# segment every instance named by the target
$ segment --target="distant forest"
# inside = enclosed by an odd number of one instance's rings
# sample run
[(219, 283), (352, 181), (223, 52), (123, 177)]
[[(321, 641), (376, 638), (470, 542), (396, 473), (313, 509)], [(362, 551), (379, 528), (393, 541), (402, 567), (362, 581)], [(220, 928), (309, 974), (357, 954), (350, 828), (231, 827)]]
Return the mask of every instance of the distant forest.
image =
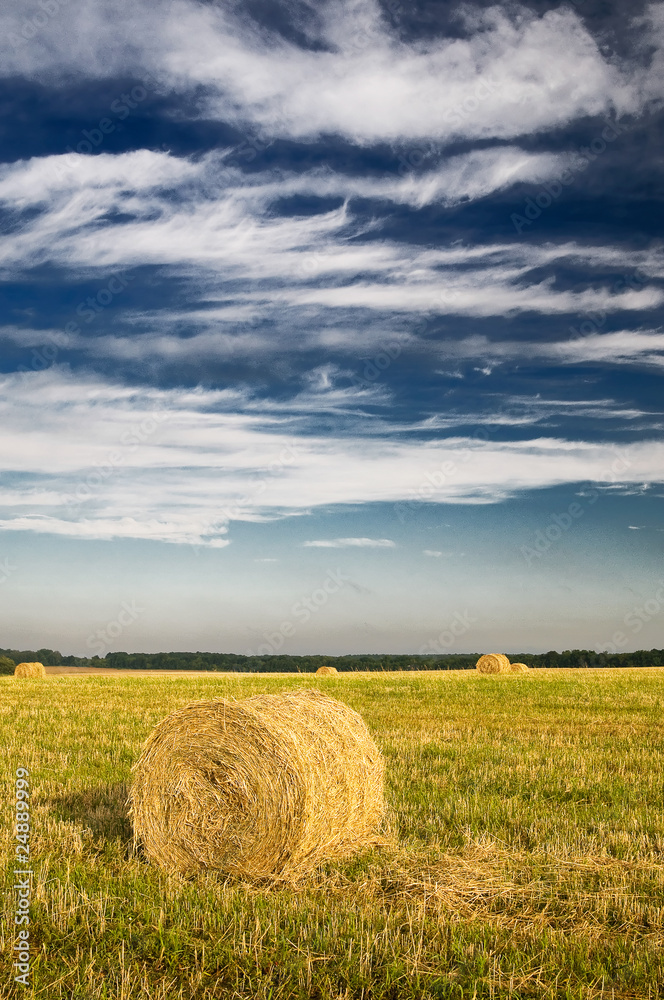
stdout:
[[(198, 670), (266, 673), (277, 672), (309, 673), (324, 665), (334, 666), (340, 671), (448, 670), (473, 669), (480, 654), (451, 654), (436, 656), (380, 654), (365, 654), (338, 656), (315, 655), (303, 656), (286, 655), (250, 656), (229, 653), (189, 652), (140, 653), (112, 652), (102, 658), (98, 656), (88, 657), (64, 656), (57, 650), (43, 648), (38, 650), (0, 649), (0, 674), (13, 672), (13, 663), (37, 661), (47, 666), (83, 666), (121, 669)], [(614, 654), (577, 649), (560, 652), (552, 651), (543, 654), (509, 653), (510, 661), (526, 663), (532, 668), (641, 667), (664, 665), (664, 650), (656, 649)]]

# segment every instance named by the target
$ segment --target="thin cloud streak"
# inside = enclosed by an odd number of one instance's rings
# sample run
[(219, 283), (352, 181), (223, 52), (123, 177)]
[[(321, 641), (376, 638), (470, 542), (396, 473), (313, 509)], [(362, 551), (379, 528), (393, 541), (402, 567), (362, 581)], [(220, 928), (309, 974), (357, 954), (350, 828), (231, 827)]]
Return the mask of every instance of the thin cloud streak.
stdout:
[(375, 539), (364, 537), (358, 538), (340, 538), (329, 540), (313, 540), (302, 542), (303, 547), (322, 548), (345, 548), (349, 547), (370, 548), (392, 548), (396, 547), (396, 543), (389, 539)]
[[(569, 483), (594, 482), (632, 489), (635, 484), (662, 482), (664, 443), (594, 443), (543, 437), (520, 441), (483, 441), (463, 435), (436, 440), (367, 435), (348, 438), (315, 434), (315, 427), (297, 429), (265, 400), (262, 412), (245, 406), (251, 402), (246, 392), (155, 390), (145, 393), (97, 379), (84, 381), (56, 371), (2, 377), (0, 413), (6, 433), (0, 441), (0, 471), (3, 475), (5, 513), (0, 522), (5, 530), (34, 531), (93, 537), (130, 537), (219, 546), (228, 543), (228, 525), (235, 520), (261, 520), (301, 515), (314, 508), (340, 504), (396, 503), (400, 502), (491, 503), (527, 491)], [(15, 500), (19, 501), (20, 516), (10, 515)]]

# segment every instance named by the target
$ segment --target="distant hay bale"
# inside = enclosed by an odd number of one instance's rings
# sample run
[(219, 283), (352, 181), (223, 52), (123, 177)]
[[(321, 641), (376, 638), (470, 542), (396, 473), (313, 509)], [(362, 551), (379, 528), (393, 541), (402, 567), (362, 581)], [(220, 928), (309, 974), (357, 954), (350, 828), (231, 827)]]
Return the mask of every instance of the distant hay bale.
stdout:
[(135, 843), (141, 843), (148, 858), (169, 872), (189, 876), (201, 871), (214, 870), (252, 880), (261, 878), (295, 880), (328, 859), (347, 856), (381, 840), (373, 834), (383, 814), (383, 760), (361, 717), (347, 706), (313, 689), (289, 694), (258, 695), (239, 701), (217, 699), (193, 703), (168, 716), (152, 731), (134, 768), (129, 800)]
[(320, 666), (316, 671), (316, 675), (336, 675), (338, 672), (336, 667), (330, 666)]
[(529, 671), (529, 666), (523, 663), (518, 662), (516, 663), (510, 663), (510, 672), (514, 672), (516, 673)]
[(38, 662), (22, 662), (17, 665), (14, 672), (14, 677), (29, 678), (44, 678), (46, 675), (45, 669), (42, 663)]
[(510, 671), (510, 666), (509, 659), (503, 654), (485, 654), (479, 658), (476, 664), (476, 669), (482, 673), (504, 673)]

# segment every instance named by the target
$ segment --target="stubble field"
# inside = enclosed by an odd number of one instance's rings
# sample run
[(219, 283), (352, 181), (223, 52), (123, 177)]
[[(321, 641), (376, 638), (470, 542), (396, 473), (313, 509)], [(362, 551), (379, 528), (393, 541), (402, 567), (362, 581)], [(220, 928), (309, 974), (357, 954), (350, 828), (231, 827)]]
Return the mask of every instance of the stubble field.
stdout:
[[(664, 996), (664, 668), (635, 670), (534, 671), (526, 675), (478, 676), (474, 671), (348, 675), (326, 678), (303, 675), (113, 676), (50, 676), (41, 681), (0, 677), (0, 727), (3, 750), (4, 854), (1, 997), (148, 1000), (239, 998), (254, 1000), (380, 1000), (446, 998), (658, 998)], [(325, 867), (299, 886), (276, 888), (232, 882), (212, 873), (189, 882), (167, 876), (133, 852), (125, 803), (131, 767), (152, 727), (170, 712), (196, 699), (293, 690), (318, 687), (362, 713), (386, 759), (389, 845)], [(13, 984), (14, 850), (12, 819), (15, 771), (29, 769), (32, 800), (31, 861), (35, 872), (31, 911), (32, 985)]]

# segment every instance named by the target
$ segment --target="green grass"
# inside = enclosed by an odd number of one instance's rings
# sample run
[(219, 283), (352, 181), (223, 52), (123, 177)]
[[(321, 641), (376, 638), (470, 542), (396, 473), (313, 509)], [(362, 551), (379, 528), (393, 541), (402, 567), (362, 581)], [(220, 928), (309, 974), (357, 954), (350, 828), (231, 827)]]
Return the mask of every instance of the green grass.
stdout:
[[(3, 962), (0, 997), (147, 1000), (246, 998), (253, 1000), (376, 1000), (452, 998), (664, 998), (664, 669), (594, 671), (534, 671), (528, 675), (480, 676), (472, 672), (314, 676), (96, 677), (52, 676), (39, 682), (0, 678), (0, 730), (4, 752), (3, 795), (10, 821), (15, 767), (29, 767), (33, 798), (32, 847), (35, 873), (31, 930), (33, 986), (13, 985), (12, 828), (3, 823), (5, 881), (0, 941)], [(153, 725), (174, 709), (199, 698), (289, 690), (316, 686), (347, 702), (364, 716), (387, 760), (387, 794), (394, 845), (326, 866), (297, 888), (270, 888), (228, 881), (213, 873), (188, 883), (166, 875), (133, 854), (125, 802), (131, 766)]]

